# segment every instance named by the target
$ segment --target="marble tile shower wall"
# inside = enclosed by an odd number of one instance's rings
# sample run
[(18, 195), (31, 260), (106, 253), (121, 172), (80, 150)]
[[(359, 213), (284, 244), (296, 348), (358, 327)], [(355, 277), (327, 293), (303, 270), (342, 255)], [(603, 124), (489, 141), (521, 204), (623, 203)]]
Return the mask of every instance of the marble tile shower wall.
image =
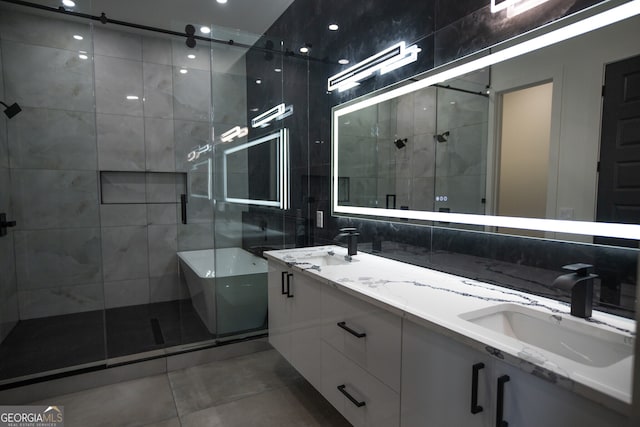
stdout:
[[(200, 46), (188, 52), (183, 42), (128, 33), (102, 27), (3, 10), (0, 16), (0, 34), (6, 97), (20, 103), (24, 111), (8, 125), (8, 143), (12, 205), (19, 225), (15, 232), (17, 291), (21, 319), (184, 298), (189, 296), (180, 286), (176, 250), (213, 248), (213, 214), (210, 202), (190, 203), (189, 225), (178, 224), (179, 195), (185, 188), (184, 178), (189, 168), (185, 155), (195, 147), (210, 141), (212, 80), (215, 86), (243, 88), (244, 76), (211, 72), (209, 46)], [(99, 171), (123, 171), (118, 178), (102, 176), (103, 191), (117, 199), (117, 204), (101, 203)], [(223, 121), (233, 114), (221, 114), (213, 119)], [(186, 53), (196, 53), (196, 60), (187, 60)], [(188, 74), (179, 73), (181, 66), (189, 66)], [(127, 95), (139, 96), (139, 100), (127, 100)], [(78, 57), (83, 50), (90, 59)]]
[[(91, 61), (79, 59), (78, 50), (92, 52), (90, 30), (87, 25), (75, 24), (63, 25), (59, 22), (3, 11), (0, 17), (5, 95), (22, 106), (23, 112), (8, 123), (8, 142), (11, 177), (11, 203), (18, 226), (13, 233), (15, 241), (15, 261), (20, 319), (102, 308), (102, 278), (98, 196), (93, 71)], [(73, 39), (74, 34), (84, 35), (83, 41)], [(26, 30), (36, 28), (35, 33)]]

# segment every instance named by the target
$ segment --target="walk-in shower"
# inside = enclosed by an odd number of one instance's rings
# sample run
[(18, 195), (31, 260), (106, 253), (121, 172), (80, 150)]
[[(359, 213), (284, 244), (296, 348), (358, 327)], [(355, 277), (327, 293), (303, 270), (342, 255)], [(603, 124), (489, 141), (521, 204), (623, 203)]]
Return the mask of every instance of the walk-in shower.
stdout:
[[(2, 1), (0, 5), (0, 96), (6, 117), (0, 118), (0, 212), (6, 213), (7, 232), (0, 240), (0, 389), (39, 378), (92, 369), (214, 345), (224, 341), (264, 336), (266, 324), (266, 272), (253, 271), (265, 261), (243, 250), (243, 217), (248, 209), (246, 204), (225, 202), (222, 180), (223, 150), (248, 142), (254, 130), (222, 142), (220, 136), (232, 129), (250, 127), (248, 92), (256, 77), (247, 75), (246, 56), (260, 36), (212, 26), (211, 38), (182, 32), (186, 23), (175, 23), (176, 31), (153, 28), (74, 12), (70, 14), (40, 5), (35, 9)], [(204, 285), (205, 292), (192, 295), (177, 254), (205, 253), (208, 268), (218, 273), (215, 286)], [(269, 66), (286, 67), (278, 50), (261, 44), (256, 53), (263, 57), (270, 52)], [(257, 274), (252, 285), (245, 282), (247, 270)], [(239, 177), (250, 174), (247, 167), (233, 172)], [(224, 270), (234, 258), (234, 270), (226, 276)], [(282, 82), (271, 89), (282, 98)], [(227, 256), (229, 251), (247, 256), (241, 259)], [(216, 319), (217, 327), (211, 327), (209, 312)], [(184, 45), (189, 36), (198, 44)]]

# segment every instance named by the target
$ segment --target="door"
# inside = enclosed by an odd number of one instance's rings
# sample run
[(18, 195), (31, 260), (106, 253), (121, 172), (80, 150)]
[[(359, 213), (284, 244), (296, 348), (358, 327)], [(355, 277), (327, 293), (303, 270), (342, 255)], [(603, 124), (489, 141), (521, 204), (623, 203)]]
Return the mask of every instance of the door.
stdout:
[[(596, 221), (601, 222), (632, 223), (640, 224), (640, 55), (631, 58), (607, 65), (605, 69), (605, 79), (602, 120)], [(617, 246), (638, 247), (637, 241), (622, 239), (610, 239), (596, 238), (595, 243), (612, 244)]]
[(320, 388), (320, 341), (321, 337), (320, 324), (321, 310), (320, 306), (321, 296), (321, 284), (316, 280), (306, 277), (302, 273), (297, 273), (291, 277), (288, 295), (291, 302), (291, 364), (316, 388)]
[(443, 427), (490, 427), (494, 411), (491, 372), (491, 360), (481, 353), (409, 321), (403, 321), (402, 357), (401, 426), (406, 427), (420, 427), (424, 426)]
[(289, 361), (291, 360), (291, 338), (290, 334), (291, 308), (290, 298), (287, 295), (287, 288), (290, 287), (292, 275), (288, 270), (270, 261), (268, 273), (268, 313), (269, 335), (269, 342), (283, 357)]
[[(497, 215), (503, 216), (537, 218), (548, 218), (548, 187), (551, 182), (549, 162), (552, 110), (553, 83), (545, 83), (525, 88), (511, 91), (502, 95), (501, 127), (500, 134), (500, 149), (497, 204)], [(527, 230), (517, 230), (500, 227), (499, 232), (536, 237), (544, 237), (544, 232)]]
[[(544, 380), (505, 363), (494, 360), (494, 384), (497, 384), (499, 378), (508, 378), (503, 384), (503, 405), (502, 420), (510, 426), (531, 427), (562, 427), (569, 426), (592, 427), (604, 427), (625, 426), (627, 421), (626, 417), (593, 402), (559, 386)], [(500, 425), (496, 419), (496, 425)]]

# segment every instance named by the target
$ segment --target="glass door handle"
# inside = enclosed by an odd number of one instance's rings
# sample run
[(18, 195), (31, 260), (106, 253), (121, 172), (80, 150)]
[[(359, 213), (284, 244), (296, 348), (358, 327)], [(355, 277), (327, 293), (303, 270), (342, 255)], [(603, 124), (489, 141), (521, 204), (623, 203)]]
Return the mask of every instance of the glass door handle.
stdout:
[(187, 196), (186, 194), (182, 194), (180, 195), (181, 213), (181, 218), (182, 224), (187, 224)]

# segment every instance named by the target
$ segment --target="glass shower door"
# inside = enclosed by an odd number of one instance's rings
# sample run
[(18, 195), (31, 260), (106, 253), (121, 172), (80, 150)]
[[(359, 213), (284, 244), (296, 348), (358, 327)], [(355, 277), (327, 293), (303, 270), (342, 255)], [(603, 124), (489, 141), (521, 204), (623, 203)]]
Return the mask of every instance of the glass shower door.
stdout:
[[(11, 186), (8, 151), (7, 132), (8, 118), (3, 115), (0, 119), (0, 273), (0, 320), (0, 380), (12, 375), (13, 366), (4, 360), (12, 356), (7, 346), (2, 344), (14, 328), (19, 320), (16, 281), (14, 243), (14, 227), (7, 227), (13, 223), (5, 224), (14, 219), (10, 201)], [(2, 76), (2, 55), (0, 50), (0, 100), (5, 100), (4, 93), (4, 84)]]
[(0, 35), (2, 92), (0, 99), (9, 104), (18, 103), (23, 111), (11, 118), (3, 116), (0, 121), (0, 210), (18, 223), (0, 238), (1, 302), (0, 382), (9, 383), (30, 377), (104, 364), (104, 304), (97, 166), (96, 122), (92, 55), (93, 49), (92, 33), (90, 24), (43, 17), (3, 5), (0, 15)]

